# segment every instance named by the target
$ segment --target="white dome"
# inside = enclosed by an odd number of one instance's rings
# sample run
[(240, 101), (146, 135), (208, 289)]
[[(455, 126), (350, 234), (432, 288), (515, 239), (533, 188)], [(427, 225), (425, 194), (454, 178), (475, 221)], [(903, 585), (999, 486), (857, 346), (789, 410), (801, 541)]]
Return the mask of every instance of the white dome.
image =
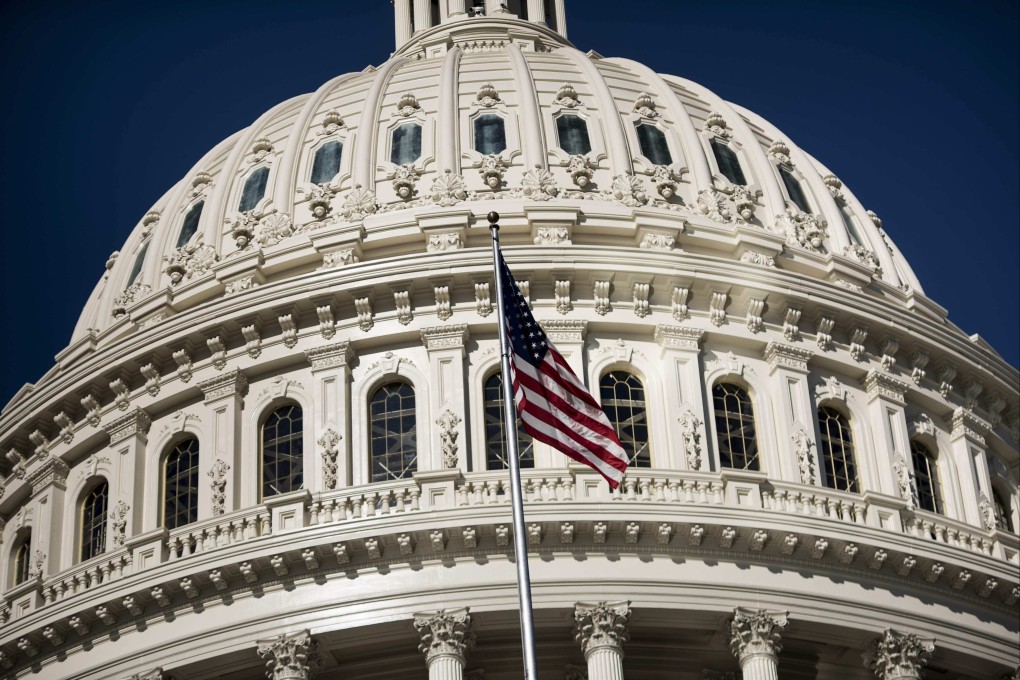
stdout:
[(272, 680), (307, 680), (321, 657), (321, 678), (464, 680), (519, 678), (517, 606), (504, 449), (497, 398), (499, 358), (488, 212), (499, 212), (504, 254), (546, 333), (607, 412), (633, 460), (619, 491), (539, 441), (526, 448), (525, 507), (542, 677), (660, 680), (722, 678), (813, 680), (871, 677), (915, 679), (931, 657), (932, 677), (954, 680), (1016, 672), (1018, 653), (1020, 375), (986, 346), (964, 335), (924, 293), (876, 218), (828, 171), (767, 122), (690, 82), (623, 60), (581, 53), (566, 41), (562, 2), (509, 2), (527, 21), (489, 0), (484, 16), (467, 17), (464, 0), (396, 0), (398, 50), (384, 65), (334, 79), (314, 93), (282, 103), (210, 152), (141, 219), (94, 292), (58, 365), (0, 413), (0, 667), (8, 678), (245, 680), (265, 671)]

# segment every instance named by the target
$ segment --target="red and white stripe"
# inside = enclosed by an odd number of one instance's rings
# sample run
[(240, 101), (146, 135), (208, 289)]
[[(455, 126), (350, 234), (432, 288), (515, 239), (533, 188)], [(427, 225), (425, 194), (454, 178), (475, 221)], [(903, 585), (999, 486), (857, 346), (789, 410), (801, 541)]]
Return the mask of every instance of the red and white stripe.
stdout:
[(617, 488), (627, 468), (628, 458), (609, 419), (560, 355), (550, 343), (541, 363), (536, 366), (528, 362), (525, 358), (515, 354), (511, 363), (513, 388), (519, 416), (526, 429), (533, 438), (548, 444), (575, 460), (591, 467), (600, 473), (613, 489)]

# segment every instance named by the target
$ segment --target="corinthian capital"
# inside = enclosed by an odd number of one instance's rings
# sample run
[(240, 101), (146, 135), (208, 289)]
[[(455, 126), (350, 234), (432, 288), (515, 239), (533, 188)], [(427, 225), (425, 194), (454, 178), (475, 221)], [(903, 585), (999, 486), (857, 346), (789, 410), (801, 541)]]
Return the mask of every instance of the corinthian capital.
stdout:
[(266, 640), (258, 641), (257, 653), (266, 660), (266, 676), (271, 680), (309, 680), (313, 671), (318, 669), (321, 663), (318, 653), (318, 642), (312, 638), (308, 630), (287, 634)]
[(730, 628), (730, 647), (733, 654), (742, 661), (752, 656), (766, 655), (775, 658), (782, 651), (781, 636), (782, 631), (787, 625), (787, 613), (737, 608)]
[(467, 650), (473, 647), (475, 640), (474, 635), (470, 630), (471, 618), (466, 607), (452, 610), (441, 610), (434, 612), (415, 614), (414, 625), (422, 639), (418, 649), (425, 655), (427, 664), (431, 664), (434, 659), (445, 656), (452, 656), (464, 663)]
[(629, 602), (608, 603), (603, 601), (595, 604), (579, 603), (575, 604), (575, 639), (579, 642), (586, 657), (593, 651), (602, 648), (610, 648), (622, 653), (622, 645), (628, 638), (626, 627), (630, 617)]
[(888, 628), (879, 639), (874, 642), (871, 653), (865, 660), (865, 666), (874, 673), (879, 680), (916, 680), (921, 678), (921, 670), (927, 663), (934, 649), (934, 640), (924, 640), (913, 634), (901, 633)]

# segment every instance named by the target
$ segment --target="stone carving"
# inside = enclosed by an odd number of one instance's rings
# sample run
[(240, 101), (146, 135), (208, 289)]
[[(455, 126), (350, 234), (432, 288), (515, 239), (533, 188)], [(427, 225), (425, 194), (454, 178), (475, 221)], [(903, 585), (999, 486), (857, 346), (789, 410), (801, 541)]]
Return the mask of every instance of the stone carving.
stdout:
[(989, 532), (993, 531), (997, 528), (997, 524), (994, 507), (982, 491), (979, 496), (979, 511), (981, 516), (984, 529)]
[(666, 234), (649, 232), (644, 234), (640, 243), (639, 247), (643, 249), (649, 250), (672, 251), (675, 245), (676, 239), (673, 234)]
[(335, 195), (335, 191), (327, 185), (317, 185), (307, 194), (308, 198), (308, 207), (314, 220), (319, 221), (324, 220), (332, 211), (332, 200)]
[(610, 281), (595, 281), (593, 286), (594, 292), (594, 304), (596, 313), (603, 316), (607, 314), (611, 309), (610, 298)]
[(318, 440), (318, 444), (323, 450), (322, 454), (323, 464), (323, 479), (324, 485), (327, 490), (331, 490), (337, 488), (338, 475), (338, 462), (339, 450), (338, 445), (341, 439), (341, 435), (331, 428), (327, 428)]
[(734, 528), (727, 526), (722, 531), (720, 535), (720, 547), (728, 549), (732, 547), (737, 536), (737, 532)]
[(710, 300), (710, 322), (715, 326), (720, 327), (726, 320), (726, 313), (725, 308), (728, 298), (728, 294), (723, 292), (712, 292)]
[(333, 251), (323, 253), (323, 262), (322, 269), (336, 268), (359, 262), (360, 259), (353, 248), (344, 248)]
[(797, 456), (801, 482), (802, 484), (811, 485), (815, 485), (815, 466), (814, 443), (806, 431), (802, 427), (794, 432), (791, 436)]
[(352, 222), (364, 219), (367, 216), (375, 213), (378, 209), (374, 194), (361, 186), (360, 184), (355, 184), (354, 188), (347, 195), (341, 207), (340, 212), (344, 219)]
[(464, 183), (464, 177), (451, 171), (448, 167), (445, 172), (432, 181), (432, 187), (429, 193), (432, 203), (445, 207), (456, 205), (467, 198), (467, 187)]
[(225, 491), (227, 474), (230, 469), (230, 465), (223, 460), (218, 458), (207, 473), (211, 480), (210, 485), (212, 490), (213, 510), (213, 515), (218, 516), (224, 514), (226, 497)]
[(791, 165), (790, 152), (789, 146), (780, 140), (775, 140), (770, 146), (767, 152), (769, 157), (782, 164)]
[(394, 190), (398, 196), (405, 201), (411, 199), (416, 192), (415, 186), (419, 176), (418, 171), (410, 164), (396, 166), (390, 176)]
[(126, 315), (128, 307), (137, 302), (145, 298), (151, 291), (152, 286), (139, 282), (130, 286), (119, 295), (114, 298), (113, 305), (112, 315), (116, 320)]
[(230, 224), (230, 232), (239, 251), (246, 250), (255, 238), (255, 232), (258, 226), (258, 221), (256, 215), (251, 211), (237, 214)]
[(394, 293), (394, 298), (398, 322), (404, 325), (408, 325), (413, 320), (413, 315), (408, 291), (398, 291)]
[(101, 407), (100, 405), (93, 395), (87, 395), (80, 400), (81, 405), (86, 411), (86, 417), (88, 424), (94, 427), (98, 427), (101, 421)]
[(716, 112), (712, 112), (706, 117), (705, 129), (718, 137), (729, 138), (731, 135), (726, 122), (722, 115)]
[(202, 244), (203, 234), (200, 233), (193, 243), (188, 243), (176, 249), (169, 255), (164, 255), (162, 259), (166, 264), (163, 271), (169, 276), (171, 285), (178, 285), (184, 278), (188, 279), (206, 273), (219, 258), (213, 247)]
[(689, 468), (693, 470), (699, 470), (701, 466), (701, 444), (700, 442), (702, 422), (694, 413), (690, 408), (685, 408), (679, 417), (683, 434), (684, 448)]
[(843, 185), (841, 181), (833, 174), (828, 174), (822, 177), (823, 182), (830, 193), (834, 198), (845, 203), (845, 200), (841, 190)]
[(112, 530), (113, 545), (118, 547), (123, 546), (125, 541), (126, 535), (127, 516), (129, 509), (128, 503), (119, 500), (112, 510), (111, 526)]
[(865, 661), (865, 667), (876, 675), (881, 680), (903, 680), (907, 678), (920, 678), (923, 667), (927, 664), (934, 649), (934, 641), (924, 640), (915, 635), (887, 629), (880, 638), (873, 643), (872, 649)]
[(739, 260), (744, 263), (753, 264), (769, 268), (775, 268), (775, 262), (774, 258), (754, 251), (745, 251)]
[(266, 660), (266, 676), (271, 680), (309, 680), (311, 674), (321, 666), (318, 650), (318, 642), (312, 638), (308, 630), (286, 634), (267, 640), (257, 642), (257, 654)]
[(480, 162), (479, 173), (484, 183), (493, 191), (498, 191), (502, 189), (504, 182), (504, 177), (506, 170), (506, 166), (501, 157), (497, 154), (483, 156)]
[(733, 216), (729, 209), (729, 204), (726, 196), (720, 192), (713, 189), (708, 189), (699, 191), (694, 207), (695, 212), (699, 213), (714, 221), (722, 223), (729, 223), (734, 221)]
[(522, 181), (521, 192), (525, 198), (538, 201), (546, 201), (556, 197), (559, 192), (555, 179), (552, 173), (538, 165), (536, 167), (525, 172)]
[(610, 190), (612, 195), (615, 200), (629, 207), (637, 207), (642, 206), (648, 203), (648, 198), (644, 188), (642, 180), (637, 176), (630, 173), (623, 173), (613, 177)]
[(656, 109), (656, 105), (653, 96), (646, 92), (642, 92), (637, 98), (633, 107), (633, 111), (646, 118), (656, 118), (660, 116)]
[(893, 464), (893, 468), (900, 497), (907, 502), (907, 506), (912, 509), (915, 505), (915, 500), (917, 496), (916, 483), (914, 475), (908, 467), (902, 457), (897, 452)]
[(570, 233), (568, 227), (538, 227), (534, 241), (535, 245), (553, 245), (557, 246), (570, 245)]
[(265, 216), (259, 221), (256, 233), (256, 240), (260, 246), (266, 247), (275, 245), (281, 242), (295, 233), (294, 226), (290, 217), (287, 213), (279, 212), (274, 212)]
[(747, 305), (746, 321), (748, 330), (752, 333), (757, 333), (763, 331), (763, 320), (762, 315), (765, 305), (765, 301), (760, 299), (750, 298)]
[(818, 216), (810, 213), (805, 213), (794, 207), (789, 207), (783, 215), (777, 215), (775, 223), (775, 230), (786, 235), (786, 243), (793, 246), (797, 246), (817, 253), (821, 248), (824, 241), (827, 237), (825, 220)]
[(416, 97), (413, 93), (407, 92), (402, 96), (397, 105), (397, 111), (392, 115), (395, 117), (408, 117), (413, 115), (422, 108)]
[(938, 374), (939, 388), (939, 392), (944, 398), (948, 398), (953, 389), (952, 381), (955, 379), (957, 372), (953, 366), (946, 364), (940, 369)]
[(421, 639), (419, 650), (425, 655), (427, 664), (431, 665), (433, 661), (441, 657), (454, 657), (463, 665), (467, 651), (475, 645), (475, 637), (470, 629), (472, 621), (467, 608), (448, 610), (440, 610), (434, 613), (419, 613), (414, 615), (414, 626)]
[(569, 83), (562, 84), (557, 92), (553, 104), (559, 106), (569, 108), (574, 108), (580, 105), (577, 92)]
[(763, 610), (755, 610), (736, 608), (730, 627), (730, 651), (742, 662), (754, 656), (766, 656), (775, 660), (782, 649), (781, 636), (788, 623), (786, 612), (767, 612)]
[(447, 406), (435, 421), (440, 429), (440, 441), (444, 467), (449, 469), (456, 468), (458, 464), (458, 441), (459, 432), (457, 428), (462, 419)]
[(474, 283), (476, 306), (476, 310), (479, 315), (486, 318), (493, 310), (491, 300), (489, 283)]
[(802, 314), (802, 310), (792, 307), (788, 307), (785, 312), (783, 327), (784, 337), (788, 342), (794, 342), (800, 340), (799, 322)]
[(683, 287), (674, 287), (671, 298), (672, 314), (675, 321), (680, 322), (687, 318), (689, 310), (687, 303), (691, 289)]
[(867, 329), (861, 326), (854, 326), (851, 331), (849, 351), (852, 358), (856, 361), (864, 361), (866, 352), (866, 348), (864, 344), (868, 334)]
[(325, 339), (328, 340), (334, 337), (336, 332), (335, 321), (333, 314), (332, 308), (329, 304), (316, 307), (316, 314), (319, 320), (319, 328), (321, 336)]
[(462, 247), (461, 236), (459, 232), (444, 232), (440, 233), (429, 233), (426, 248), (427, 252), (443, 252), (457, 250)]
[(568, 314), (573, 308), (570, 298), (570, 292), (571, 284), (569, 280), (558, 280), (554, 282), (554, 293), (556, 305), (556, 309), (559, 314), (564, 315)]
[(255, 280), (253, 276), (245, 276), (227, 283), (225, 287), (224, 294), (227, 296), (233, 295), (257, 288), (260, 284)]
[(335, 133), (340, 129), (346, 125), (340, 113), (334, 109), (330, 109), (325, 115), (322, 122), (322, 129), (320, 134), (325, 135), (331, 135)]
[(826, 351), (832, 348), (833, 339), (831, 333), (835, 323), (833, 319), (822, 316), (817, 320), (817, 344), (820, 350)]
[(637, 282), (633, 284), (632, 294), (634, 314), (640, 318), (644, 318), (650, 314), (650, 305), (649, 301), (650, 287), (649, 283)]
[(478, 105), (486, 108), (490, 108), (503, 103), (497, 90), (491, 83), (487, 83), (481, 86), (476, 96), (476, 101)]
[(755, 200), (750, 190), (743, 186), (730, 184), (723, 191), (729, 195), (730, 201), (736, 214), (734, 218), (736, 222), (746, 223), (752, 220), (756, 206)]
[(363, 298), (355, 298), (354, 302), (357, 315), (359, 328), (363, 331), (367, 332), (374, 326), (372, 305), (369, 298), (365, 297)]
[(627, 624), (631, 615), (629, 602), (621, 602), (611, 603), (603, 601), (595, 604), (576, 603), (575, 608), (575, 640), (579, 642), (586, 658), (593, 652), (600, 649), (607, 649), (621, 653), (623, 644), (628, 639)]
[(583, 190), (590, 185), (593, 174), (593, 166), (587, 157), (582, 155), (570, 155), (568, 162), (568, 171), (574, 184)]
[(844, 247), (843, 254), (844, 256), (857, 262), (872, 270), (877, 275), (881, 275), (881, 264), (875, 253), (861, 245), (857, 244), (851, 244)]

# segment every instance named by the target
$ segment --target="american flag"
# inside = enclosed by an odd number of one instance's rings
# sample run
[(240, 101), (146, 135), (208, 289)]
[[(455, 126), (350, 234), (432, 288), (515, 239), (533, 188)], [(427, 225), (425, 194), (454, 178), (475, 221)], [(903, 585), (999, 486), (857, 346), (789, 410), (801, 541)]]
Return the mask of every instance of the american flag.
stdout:
[(613, 489), (617, 488), (626, 470), (628, 458), (608, 417), (570, 368), (560, 353), (556, 350), (530, 312), (527, 301), (520, 290), (500, 253), (499, 259), (503, 298), (501, 302), (505, 315), (507, 331), (511, 346), (510, 367), (517, 413), (527, 432), (535, 439), (546, 443), (573, 459), (591, 467), (601, 474)]

